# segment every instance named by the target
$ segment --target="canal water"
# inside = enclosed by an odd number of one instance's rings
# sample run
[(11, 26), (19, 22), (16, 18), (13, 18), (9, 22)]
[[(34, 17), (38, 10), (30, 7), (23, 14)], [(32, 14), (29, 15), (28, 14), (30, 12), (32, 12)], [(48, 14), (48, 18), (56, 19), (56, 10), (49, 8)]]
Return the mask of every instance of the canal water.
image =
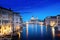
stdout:
[[(57, 37), (53, 36), (52, 28), (51, 27), (48, 27), (46, 28), (46, 26), (43, 25), (44, 26), (36, 25), (34, 24), (34, 25), (31, 24), (28, 26), (28, 30), (26, 30), (27, 28), (25, 27), (23, 28), (23, 32), (22, 31), (21, 40), (59, 40)], [(27, 32), (28, 31), (28, 32)]]

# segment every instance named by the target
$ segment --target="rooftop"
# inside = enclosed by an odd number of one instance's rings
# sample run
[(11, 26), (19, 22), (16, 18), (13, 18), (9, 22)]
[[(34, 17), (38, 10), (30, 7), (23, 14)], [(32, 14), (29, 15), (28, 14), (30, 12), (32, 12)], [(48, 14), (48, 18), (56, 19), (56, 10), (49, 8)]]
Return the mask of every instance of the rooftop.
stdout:
[(57, 16), (52, 16), (49, 18), (57, 18)]
[(7, 11), (13, 12), (13, 14), (19, 15), (21, 13), (15, 12), (10, 8), (8, 9), (0, 6), (0, 9), (9, 10)]
[(59, 16), (60, 16), (60, 15), (56, 15)]
[(8, 9), (0, 6), (0, 9), (4, 9), (10, 11), (12, 11), (11, 8)]

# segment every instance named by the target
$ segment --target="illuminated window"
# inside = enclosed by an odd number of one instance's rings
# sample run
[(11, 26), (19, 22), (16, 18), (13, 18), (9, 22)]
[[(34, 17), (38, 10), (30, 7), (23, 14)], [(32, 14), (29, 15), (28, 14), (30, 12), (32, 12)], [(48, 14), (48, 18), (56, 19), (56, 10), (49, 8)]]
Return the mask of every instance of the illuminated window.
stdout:
[(6, 27), (3, 28), (6, 30)]

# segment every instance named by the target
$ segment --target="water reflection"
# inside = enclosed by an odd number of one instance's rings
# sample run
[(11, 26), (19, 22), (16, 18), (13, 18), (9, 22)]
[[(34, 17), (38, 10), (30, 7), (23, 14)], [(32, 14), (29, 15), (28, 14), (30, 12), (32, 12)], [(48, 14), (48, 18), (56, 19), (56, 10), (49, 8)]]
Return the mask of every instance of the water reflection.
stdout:
[(28, 22), (26, 22), (26, 35), (28, 38)]
[[(27, 35), (26, 34), (26, 28), (24, 28), (22, 33), (23, 37), (22, 40), (49, 40), (53, 40), (53, 36), (54, 37), (55, 37), (55, 33), (55, 29), (53, 27), (47, 26), (47, 33), (46, 30), (46, 26), (42, 25), (44, 26), (40, 26), (40, 24), (37, 24), (37, 26), (34, 24), (35, 25), (30, 24), (26, 26), (28, 27), (27, 30), (27, 34), (29, 35)], [(28, 39), (25, 37), (27, 36), (28, 37)], [(57, 39), (55, 38), (54, 38), (54, 39), (55, 40)], [(35, 28), (37, 27), (37, 29)], [(37, 30), (37, 32), (35, 31)], [(41, 34), (42, 34), (42, 35), (41, 36)]]
[(54, 27), (50, 28), (52, 29), (52, 33), (53, 39), (54, 40), (55, 36), (55, 31)]
[(47, 31), (47, 22), (46, 24), (46, 33)]
[(43, 35), (43, 25), (41, 25), (41, 35)]

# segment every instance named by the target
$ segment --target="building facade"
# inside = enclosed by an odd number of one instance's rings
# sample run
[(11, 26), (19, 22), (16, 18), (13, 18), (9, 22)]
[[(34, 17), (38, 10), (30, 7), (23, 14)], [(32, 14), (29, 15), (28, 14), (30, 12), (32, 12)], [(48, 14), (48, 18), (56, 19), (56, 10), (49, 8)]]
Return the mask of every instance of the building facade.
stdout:
[[(0, 35), (6, 34), (8, 34), (1, 31), (4, 30), (5, 30), (6, 33), (6, 31), (9, 32), (7, 31), (8, 27), (11, 29), (9, 31), (12, 32), (17, 30), (21, 27), (23, 27), (21, 25), (22, 21), (21, 23), (22, 19), (19, 13), (14, 12), (10, 9), (5, 9), (7, 8), (0, 7)], [(8, 26), (8, 25), (9, 25), (10, 26)], [(3, 27), (4, 27), (4, 28), (3, 29)]]
[(53, 21), (55, 22), (55, 27), (58, 27), (58, 30), (60, 30), (60, 15), (56, 15), (58, 16), (50, 16), (45, 18), (44, 22), (46, 26), (50, 25), (50, 22)]
[(60, 30), (60, 15), (57, 15), (57, 22), (58, 30)]

